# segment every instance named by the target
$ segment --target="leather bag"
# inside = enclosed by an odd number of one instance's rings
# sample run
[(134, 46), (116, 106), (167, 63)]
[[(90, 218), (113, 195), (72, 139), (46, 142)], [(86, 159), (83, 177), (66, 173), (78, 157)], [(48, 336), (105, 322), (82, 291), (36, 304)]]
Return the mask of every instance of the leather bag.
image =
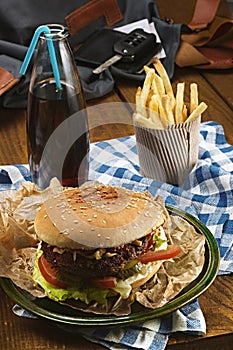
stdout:
[(178, 66), (183, 67), (193, 66), (200, 69), (222, 69), (233, 68), (233, 15), (226, 1), (216, 0), (197, 0), (196, 5), (192, 19), (188, 25), (183, 25), (182, 28), (180, 48), (177, 53), (175, 61)]

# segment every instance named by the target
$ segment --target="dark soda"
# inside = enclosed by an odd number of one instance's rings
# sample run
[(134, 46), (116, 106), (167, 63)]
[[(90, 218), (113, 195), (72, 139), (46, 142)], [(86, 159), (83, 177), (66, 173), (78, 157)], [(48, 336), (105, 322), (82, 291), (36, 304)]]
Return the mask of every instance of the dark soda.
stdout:
[(37, 184), (39, 188), (44, 189), (49, 185), (51, 178), (56, 177), (60, 180), (63, 186), (79, 186), (88, 179), (89, 156), (89, 138), (88, 123), (84, 100), (82, 93), (77, 93), (73, 87), (62, 82), (62, 90), (58, 91), (54, 80), (45, 80), (34, 86), (33, 90), (29, 92), (28, 105), (27, 126), (28, 144), (29, 164), (31, 172), (32, 181)]

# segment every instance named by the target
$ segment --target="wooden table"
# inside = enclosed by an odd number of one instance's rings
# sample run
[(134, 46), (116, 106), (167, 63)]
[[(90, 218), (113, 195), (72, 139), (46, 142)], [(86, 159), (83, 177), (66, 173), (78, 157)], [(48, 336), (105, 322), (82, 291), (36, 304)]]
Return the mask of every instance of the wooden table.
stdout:
[[(31, 320), (15, 316), (11, 310), (13, 303), (0, 288), (0, 349), (9, 350), (47, 350), (51, 349), (84, 350), (104, 349), (101, 346), (88, 342), (76, 335), (68, 334), (59, 330), (55, 325), (45, 320)], [(232, 349), (233, 335), (233, 309), (232, 305), (233, 295), (232, 283), (233, 275), (218, 276), (208, 290), (198, 298), (207, 323), (207, 335), (199, 337), (181, 334), (171, 335), (166, 349), (175, 350), (181, 349), (194, 350), (198, 349), (211, 350), (215, 349), (228, 350)], [(208, 104), (209, 108), (203, 115), (202, 122), (212, 120), (222, 124), (228, 142), (233, 145), (233, 70), (219, 71), (198, 71), (194, 69), (176, 69), (172, 83), (174, 84), (179, 81), (192, 82), (197, 82), (199, 86), (200, 98)], [(0, 164), (18, 164), (27, 162), (25, 123), (25, 110), (7, 110), (1, 109), (0, 114)], [(91, 129), (91, 142), (134, 134), (131, 124), (131, 112), (126, 110), (123, 115), (124, 121), (130, 123), (122, 128), (122, 124), (108, 124), (103, 127)], [(126, 101), (133, 104), (137, 83), (118, 80), (113, 91), (103, 98), (88, 102), (88, 107), (100, 103)], [(176, 18), (178, 22), (191, 18), (194, 1), (179, 1), (177, 7)], [(174, 16), (173, 8), (174, 2), (170, 0), (156, 2), (160, 5), (161, 16)], [(99, 116), (104, 125), (108, 120), (108, 115)]]

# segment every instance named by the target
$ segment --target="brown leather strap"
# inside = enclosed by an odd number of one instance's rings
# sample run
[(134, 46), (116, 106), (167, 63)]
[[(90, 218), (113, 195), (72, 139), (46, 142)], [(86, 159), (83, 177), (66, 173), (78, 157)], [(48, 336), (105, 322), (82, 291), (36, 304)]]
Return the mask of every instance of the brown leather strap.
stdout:
[(119, 7), (117, 0), (93, 0), (78, 8), (67, 16), (66, 17), (66, 22), (71, 36), (75, 34), (79, 30), (101, 17), (105, 16), (106, 24), (109, 26), (111, 26), (123, 19), (123, 15)]
[(181, 39), (182, 37), (182, 40), (186, 41), (193, 45), (200, 47), (205, 45), (214, 46), (225, 46), (225, 45), (228, 41), (231, 42), (233, 41), (233, 20), (221, 17), (216, 16), (215, 18), (209, 26), (205, 29), (199, 32), (194, 32), (190, 34), (182, 34)]
[(220, 2), (220, 0), (197, 0), (195, 9), (193, 17), (190, 23), (189, 22), (189, 27), (192, 29), (200, 30), (205, 28), (209, 25), (208, 24), (212, 22), (215, 16), (219, 6)]
[(7, 91), (16, 84), (18, 83), (19, 79), (15, 78), (11, 73), (1, 67), (0, 68), (0, 96), (5, 92)]

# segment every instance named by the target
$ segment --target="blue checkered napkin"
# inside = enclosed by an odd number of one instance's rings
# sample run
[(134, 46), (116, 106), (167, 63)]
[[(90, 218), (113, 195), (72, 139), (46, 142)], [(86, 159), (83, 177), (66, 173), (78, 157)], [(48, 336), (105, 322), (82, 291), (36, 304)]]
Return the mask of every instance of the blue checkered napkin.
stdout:
[[(226, 143), (222, 127), (214, 122), (201, 124), (199, 155), (198, 162), (181, 189), (171, 185), (142, 177), (140, 173), (137, 154), (136, 144), (134, 136), (92, 144), (91, 147), (90, 180), (96, 180), (114, 185), (121, 185), (128, 188), (141, 191), (148, 189), (153, 195), (161, 194), (167, 203), (175, 205), (200, 218), (203, 223), (207, 225), (216, 238), (220, 248), (221, 262), (219, 273), (233, 273), (233, 249), (232, 245), (233, 235), (233, 147)], [(122, 328), (104, 328), (86, 331), (82, 335), (92, 341), (103, 345), (111, 349), (152, 349), (161, 350), (165, 349), (169, 334), (176, 331), (180, 331), (201, 334), (205, 333), (205, 321), (197, 300), (167, 316), (142, 323)], [(24, 166), (0, 167), (0, 190), (19, 188), (22, 178), (29, 179), (28, 167)], [(28, 313), (20, 308), (15, 307), (15, 313), (28, 317)]]
[(169, 334), (180, 331), (195, 335), (203, 335), (206, 329), (204, 317), (197, 302), (194, 302), (173, 313), (161, 318), (157, 318), (140, 324), (136, 324), (129, 326), (119, 327), (108, 329), (108, 328), (92, 330), (91, 329), (82, 333), (85, 338), (93, 342), (96, 342), (112, 350), (123, 349), (128, 350), (132, 349), (155, 350), (164, 350), (167, 344)]
[[(88, 340), (102, 345), (112, 350), (120, 349), (123, 350), (137, 349), (150, 350), (164, 350), (167, 344), (169, 334), (174, 333), (179, 331), (194, 335), (203, 335), (206, 330), (206, 326), (204, 318), (197, 301), (195, 301), (172, 313), (161, 318), (157, 318), (141, 323), (128, 326), (108, 328), (110, 327), (92, 328), (86, 329), (83, 331), (79, 328), (75, 330), (66, 325), (59, 324), (58, 326), (66, 331), (80, 334)], [(36, 317), (16, 304), (13, 308), (13, 312), (18, 316), (36, 319)]]
[(173, 313), (161, 318), (157, 318), (140, 324), (136, 324), (129, 326), (111, 328), (95, 329), (96, 330), (89, 329), (82, 333), (83, 337), (91, 341), (102, 345), (112, 350), (123, 349), (128, 350), (132, 349), (155, 350), (164, 350), (167, 344), (169, 334), (180, 331), (195, 335), (203, 335), (205, 331), (205, 320), (197, 302), (194, 302)]

